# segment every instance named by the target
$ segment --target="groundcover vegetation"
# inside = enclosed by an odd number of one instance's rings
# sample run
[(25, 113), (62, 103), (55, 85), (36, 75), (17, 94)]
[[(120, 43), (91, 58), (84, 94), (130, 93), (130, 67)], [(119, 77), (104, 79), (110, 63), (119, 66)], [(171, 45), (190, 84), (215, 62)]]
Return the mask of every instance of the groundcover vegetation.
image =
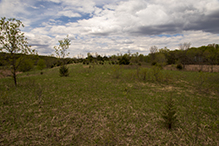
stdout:
[(73, 64), (68, 65), (69, 71), (69, 77), (59, 77), (59, 68), (45, 69), (41, 76), (40, 71), (33, 71), (19, 74), (17, 87), (14, 86), (12, 77), (0, 78), (0, 123), (0, 145), (215, 145), (219, 145), (219, 73), (213, 73), (163, 70), (158, 67), (134, 66), (122, 66), (103, 64), (105, 65), (94, 65), (90, 66), (81, 64)]

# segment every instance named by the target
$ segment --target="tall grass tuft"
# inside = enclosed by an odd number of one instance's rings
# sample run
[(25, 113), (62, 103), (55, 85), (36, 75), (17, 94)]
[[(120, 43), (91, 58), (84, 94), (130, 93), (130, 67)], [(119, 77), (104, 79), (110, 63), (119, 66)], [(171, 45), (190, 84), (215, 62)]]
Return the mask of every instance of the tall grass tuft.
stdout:
[(120, 65), (115, 65), (113, 68), (112, 73), (113, 77), (117, 79), (119, 79), (120, 78), (122, 74), (121, 70)]

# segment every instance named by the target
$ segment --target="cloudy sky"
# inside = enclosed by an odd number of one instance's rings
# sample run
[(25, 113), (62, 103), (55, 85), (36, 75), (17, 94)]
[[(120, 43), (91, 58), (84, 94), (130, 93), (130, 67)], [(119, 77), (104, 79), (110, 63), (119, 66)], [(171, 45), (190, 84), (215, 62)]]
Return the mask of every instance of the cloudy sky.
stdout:
[(129, 50), (133, 53), (137, 52), (148, 55), (150, 47), (155, 45), (159, 48), (167, 47), (170, 49), (177, 49), (180, 43), (189, 42), (195, 47), (206, 45), (213, 43), (219, 43), (219, 0), (145, 0), (0, 0), (0, 17), (15, 18), (21, 20), (25, 26), (22, 30), (27, 38), (30, 45), (42, 55), (49, 55), (54, 54), (54, 46), (58, 45), (58, 40), (63, 40), (68, 34), (71, 41), (71, 45), (69, 49), (70, 58), (81, 54), (85, 57), (88, 52), (96, 52), (103, 55), (108, 55), (120, 53), (125, 53)]

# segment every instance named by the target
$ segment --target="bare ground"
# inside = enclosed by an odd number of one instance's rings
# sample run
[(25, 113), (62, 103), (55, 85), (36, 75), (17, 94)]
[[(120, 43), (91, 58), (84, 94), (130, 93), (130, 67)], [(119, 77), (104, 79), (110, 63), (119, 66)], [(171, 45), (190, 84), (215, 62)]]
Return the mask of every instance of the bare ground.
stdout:
[[(3, 78), (12, 76), (12, 74), (10, 70), (4, 69), (6, 70), (0, 70), (0, 78)], [(15, 74), (19, 74), (23, 72), (18, 72)]]
[[(211, 71), (215, 72), (219, 72), (219, 65), (186, 65), (185, 68), (185, 70), (190, 71), (198, 71), (209, 72), (213, 72)], [(164, 67), (164, 69), (169, 70), (177, 70), (175, 65), (168, 65)]]

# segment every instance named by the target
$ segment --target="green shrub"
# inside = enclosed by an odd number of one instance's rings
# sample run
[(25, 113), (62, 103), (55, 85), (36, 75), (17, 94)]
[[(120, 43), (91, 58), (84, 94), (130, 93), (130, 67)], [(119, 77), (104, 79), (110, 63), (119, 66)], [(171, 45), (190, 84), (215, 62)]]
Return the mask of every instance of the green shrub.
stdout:
[(127, 56), (123, 55), (125, 56), (121, 56), (123, 57), (119, 59), (119, 65), (128, 65), (130, 62), (130, 60)]
[(141, 68), (139, 75), (140, 79), (144, 81), (148, 80), (147, 76), (148, 74), (148, 69), (147, 68), (143, 68), (142, 70)]
[(163, 77), (161, 72), (161, 68), (157, 66), (153, 66), (152, 69), (152, 73), (154, 76), (156, 81), (161, 81)]
[(66, 66), (61, 66), (59, 70), (60, 76), (63, 77), (64, 76), (65, 77), (69, 76), (68, 67)]
[(59, 59), (56, 63), (56, 66), (61, 66), (62, 64), (62, 63)]
[(176, 68), (179, 70), (182, 70), (183, 68), (182, 64), (177, 64)]
[(32, 60), (28, 59), (23, 59), (25, 60), (22, 60), (19, 67), (19, 71), (23, 72), (27, 72), (31, 70), (33, 68), (34, 64)]
[(154, 66), (160, 67), (158, 68), (163, 69), (163, 65), (160, 63), (156, 63), (157, 64)]
[(151, 64), (153, 66), (155, 66), (157, 64), (154, 60)]
[(42, 71), (45, 67), (46, 68), (45, 60), (41, 59), (39, 59), (39, 61), (37, 63), (37, 68)]

